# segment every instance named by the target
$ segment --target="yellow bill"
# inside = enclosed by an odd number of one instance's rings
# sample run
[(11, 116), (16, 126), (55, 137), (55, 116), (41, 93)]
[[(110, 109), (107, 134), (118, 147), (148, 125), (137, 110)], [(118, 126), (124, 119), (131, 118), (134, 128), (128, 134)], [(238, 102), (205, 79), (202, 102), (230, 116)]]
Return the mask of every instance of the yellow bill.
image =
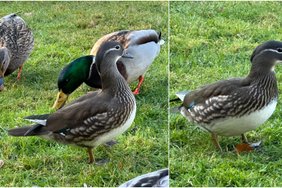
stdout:
[(64, 105), (68, 98), (68, 95), (63, 92), (61, 91), (63, 90), (60, 90), (57, 95), (56, 101), (55, 102), (52, 108), (56, 109), (57, 110), (64, 106)]

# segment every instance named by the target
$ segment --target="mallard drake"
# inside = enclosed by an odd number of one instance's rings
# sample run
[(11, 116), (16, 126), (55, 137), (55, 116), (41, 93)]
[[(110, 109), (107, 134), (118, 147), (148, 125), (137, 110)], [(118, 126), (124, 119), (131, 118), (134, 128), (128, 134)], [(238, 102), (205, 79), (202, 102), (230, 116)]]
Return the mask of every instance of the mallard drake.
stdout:
[(119, 187), (123, 188), (121, 187), (169, 187), (169, 175), (167, 167), (166, 169), (163, 169), (149, 173), (139, 176), (133, 179), (126, 182), (119, 186)]
[(59, 92), (56, 100), (53, 106), (56, 110), (62, 107), (71, 93), (80, 86), (84, 81), (88, 86), (96, 88), (101, 88), (101, 81), (96, 69), (96, 66), (92, 66), (93, 63), (95, 63), (95, 58), (98, 48), (106, 41), (115, 41), (120, 42), (127, 51), (134, 56), (134, 59), (120, 59), (117, 64), (119, 70), (129, 84), (130, 83), (138, 79), (139, 79), (138, 87), (132, 92), (136, 95), (139, 94), (140, 87), (143, 82), (145, 73), (148, 68), (160, 52), (160, 45), (165, 42), (161, 39), (161, 34), (154, 30), (138, 30), (130, 31), (126, 30), (124, 31), (120, 31), (108, 34), (99, 39), (94, 45), (89, 56), (84, 56), (77, 59), (73, 61), (64, 68), (60, 73), (58, 80), (58, 88)]
[(116, 64), (119, 58), (133, 58), (126, 53), (125, 52), (121, 44), (117, 42), (105, 42), (100, 48), (97, 53), (96, 62), (97, 69), (101, 77), (102, 89), (95, 92), (89, 93), (81, 97), (52, 114), (32, 116), (25, 118), (36, 123), (35, 125), (12, 129), (8, 131), (9, 135), (16, 136), (39, 136), (66, 144), (72, 144), (83, 147), (86, 147), (88, 151), (90, 163), (94, 162), (92, 148), (109, 141), (113, 138), (121, 134), (128, 129), (133, 122), (136, 112), (136, 105), (135, 98), (125, 80), (118, 71)]
[(183, 102), (179, 109), (182, 115), (192, 122), (196, 124), (201, 128), (211, 133), (213, 142), (218, 149), (222, 150), (218, 141), (218, 135), (225, 136), (236, 136), (241, 135), (243, 142), (248, 143), (244, 133), (255, 129), (269, 119), (275, 110), (278, 98), (278, 92), (277, 83), (274, 70), (275, 65), (282, 62), (282, 42), (278, 41), (268, 41), (256, 47), (251, 57), (251, 69), (249, 74), (244, 78), (235, 78), (216, 82), (212, 84), (206, 85), (194, 91), (186, 92), (179, 92), (177, 95)]
[(4, 77), (10, 74), (19, 68), (19, 70), (17, 78), (19, 79), (22, 71), (23, 65), (29, 56), (33, 48), (34, 44), (34, 40), (32, 32), (27, 26), (24, 20), (20, 17), (15, 14), (11, 14), (4, 17), (0, 19), (0, 91), (4, 89)]

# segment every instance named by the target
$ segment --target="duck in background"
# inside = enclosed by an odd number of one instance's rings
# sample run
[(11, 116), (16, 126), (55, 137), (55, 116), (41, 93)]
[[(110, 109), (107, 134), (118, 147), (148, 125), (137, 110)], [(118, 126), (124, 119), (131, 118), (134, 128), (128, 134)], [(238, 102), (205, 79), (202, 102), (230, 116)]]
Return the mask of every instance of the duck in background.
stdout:
[(194, 91), (186, 91), (177, 93), (177, 95), (183, 102), (179, 109), (181, 114), (189, 120), (197, 125), (201, 128), (211, 133), (214, 145), (220, 150), (222, 150), (218, 140), (218, 135), (225, 136), (241, 136), (244, 143), (249, 143), (244, 133), (255, 129), (268, 120), (275, 110), (278, 99), (278, 89), (274, 69), (275, 65), (282, 62), (282, 42), (278, 41), (268, 41), (256, 47), (251, 57), (251, 69), (249, 75), (244, 78), (236, 78), (215, 82), (215, 83), (203, 86)]
[(164, 168), (166, 169), (163, 169), (149, 173), (139, 176), (133, 179), (126, 182), (119, 186), (120, 188), (131, 187), (169, 187), (169, 172), (168, 168)]
[(75, 90), (83, 83), (85, 83), (89, 86), (95, 88), (101, 88), (101, 80), (95, 65), (95, 57), (99, 48), (104, 42), (111, 41), (115, 41), (120, 42), (123, 47), (135, 58), (133, 59), (126, 59), (122, 58), (117, 62), (117, 66), (120, 73), (121, 73), (128, 83), (130, 83), (136, 80), (140, 80), (136, 88), (132, 93), (136, 95), (139, 94), (141, 86), (144, 80), (144, 75), (151, 64), (158, 55), (160, 51), (160, 47), (164, 42), (161, 38), (161, 33), (154, 30), (124, 30), (111, 33), (100, 38), (94, 45), (91, 51), (91, 55), (80, 57), (73, 61), (65, 67), (60, 73), (58, 80), (58, 88), (59, 92), (55, 102), (52, 108), (58, 109), (62, 107), (67, 100), (69, 95)]
[(25, 62), (29, 56), (33, 48), (34, 44), (34, 40), (32, 32), (28, 27), (24, 20), (20, 17), (15, 14), (11, 14), (1, 18), (0, 23), (0, 91), (4, 89), (4, 76), (7, 76), (12, 73), (17, 69), (19, 69), (17, 79), (19, 79), (22, 71), (23, 66)]
[(102, 89), (94, 92), (89, 93), (79, 98), (68, 105), (53, 113), (54, 114), (36, 115), (26, 117), (26, 119), (36, 123), (35, 125), (15, 128), (8, 131), (9, 135), (16, 136), (38, 136), (66, 144), (73, 144), (78, 146), (87, 148), (89, 156), (89, 162), (93, 163), (95, 160), (91, 149), (101, 144), (109, 141), (121, 134), (128, 129), (134, 120), (136, 112), (136, 105), (135, 98), (130, 89), (125, 79), (119, 72), (115, 63), (121, 58), (134, 58), (125, 51), (120, 43), (116, 42), (104, 42), (101, 46), (97, 53), (95, 66), (96, 66), (101, 78)]

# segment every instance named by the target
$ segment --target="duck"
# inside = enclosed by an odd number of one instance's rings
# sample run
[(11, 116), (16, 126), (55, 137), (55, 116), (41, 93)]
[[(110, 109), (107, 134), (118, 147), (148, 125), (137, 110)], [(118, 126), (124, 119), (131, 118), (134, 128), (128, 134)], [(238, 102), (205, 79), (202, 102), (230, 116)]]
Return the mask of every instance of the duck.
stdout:
[(169, 172), (168, 168), (164, 168), (166, 169), (163, 169), (152, 172), (145, 174), (144, 174), (126, 182), (119, 186), (120, 188), (131, 187), (169, 187)]
[(70, 144), (85, 148), (86, 148), (89, 156), (89, 163), (93, 163), (95, 161), (92, 149), (102, 144), (107, 142), (120, 135), (128, 129), (135, 119), (136, 111), (136, 103), (135, 98), (130, 89), (125, 79), (121, 75), (118, 70), (116, 64), (119, 58), (134, 58), (131, 54), (127, 53), (119, 42), (111, 41), (103, 43), (97, 53), (95, 64), (101, 79), (102, 88), (94, 92), (88, 93), (80, 97), (52, 114), (32, 115), (24, 118), (35, 123), (34, 125), (15, 128), (8, 130), (8, 134), (12, 136), (37, 136), (56, 141), (65, 144)]
[(145, 30), (124, 30), (111, 33), (104, 36), (97, 41), (94, 45), (89, 55), (80, 57), (74, 60), (63, 68), (59, 75), (57, 83), (58, 87), (58, 92), (53, 108), (58, 109), (64, 105), (68, 98), (70, 94), (74, 91), (83, 83), (84, 83), (93, 88), (101, 88), (101, 80), (95, 66), (95, 57), (100, 46), (102, 44), (107, 41), (115, 41), (120, 42), (127, 51), (134, 56), (134, 59), (125, 59), (121, 58), (117, 63), (118, 69), (124, 77), (128, 83), (132, 83), (133, 81), (138, 80), (139, 81), (137, 86), (133, 92), (134, 95), (138, 95), (140, 91), (140, 88), (144, 80), (144, 76), (147, 70), (154, 60), (160, 53), (160, 46), (164, 44), (164, 40), (161, 39), (161, 33), (151, 29)]
[(24, 20), (19, 16), (14, 13), (5, 16), (1, 18), (0, 23), (0, 91), (4, 90), (4, 76), (7, 76), (14, 72), (17, 69), (19, 69), (17, 77), (19, 81), (24, 63), (28, 58), (34, 46), (34, 39), (32, 31), (28, 27)]
[(256, 47), (251, 56), (251, 66), (249, 74), (243, 78), (234, 78), (218, 81), (211, 84), (205, 85), (193, 91), (181, 91), (176, 94), (183, 103), (177, 108), (185, 118), (211, 134), (212, 141), (217, 148), (221, 151), (223, 151), (218, 141), (218, 136), (241, 136), (242, 142), (250, 145), (245, 134), (246, 132), (254, 130), (268, 120), (275, 110), (278, 100), (278, 91), (277, 82), (274, 70), (276, 64), (282, 63), (282, 42), (273, 40), (270, 40), (263, 43)]

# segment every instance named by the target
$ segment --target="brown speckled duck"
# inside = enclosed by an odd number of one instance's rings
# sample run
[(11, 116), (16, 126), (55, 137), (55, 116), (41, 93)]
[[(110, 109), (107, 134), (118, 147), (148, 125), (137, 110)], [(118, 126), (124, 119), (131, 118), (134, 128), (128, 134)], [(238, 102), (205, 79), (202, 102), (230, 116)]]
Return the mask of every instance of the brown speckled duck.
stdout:
[(244, 133), (255, 129), (268, 120), (275, 110), (278, 99), (278, 91), (277, 82), (274, 70), (276, 64), (282, 63), (282, 42), (272, 40), (259, 45), (254, 51), (251, 57), (251, 67), (250, 72), (245, 78), (235, 78), (226, 80), (222, 80), (202, 87), (194, 91), (186, 92), (179, 92), (177, 95), (183, 102), (179, 109), (182, 115), (192, 122), (196, 124), (203, 129), (211, 133), (213, 142), (218, 149), (222, 150), (218, 140), (218, 135), (225, 136), (241, 136), (244, 143), (249, 143)]
[(125, 53), (121, 44), (117, 42), (107, 42), (102, 44), (97, 53), (96, 60), (97, 69), (101, 77), (102, 85), (102, 89), (85, 95), (81, 97), (52, 114), (31, 116), (26, 118), (36, 123), (35, 125), (12, 129), (7, 132), (13, 136), (39, 136), (66, 144), (72, 144), (87, 148), (89, 156), (90, 163), (94, 162), (92, 148), (109, 141), (121, 134), (128, 129), (133, 122), (136, 112), (136, 105), (135, 98), (130, 89), (126, 81), (119, 72), (116, 65), (117, 61), (121, 58), (132, 58), (129, 54)]
[(19, 69), (17, 78), (20, 79), (20, 77), (24, 62), (26, 61), (30, 54), (33, 48), (34, 44), (34, 40), (33, 35), (31, 31), (27, 26), (24, 20), (20, 17), (15, 14), (11, 14), (4, 17), (0, 19), (0, 91), (4, 89), (4, 77), (12, 73), (17, 69)]

